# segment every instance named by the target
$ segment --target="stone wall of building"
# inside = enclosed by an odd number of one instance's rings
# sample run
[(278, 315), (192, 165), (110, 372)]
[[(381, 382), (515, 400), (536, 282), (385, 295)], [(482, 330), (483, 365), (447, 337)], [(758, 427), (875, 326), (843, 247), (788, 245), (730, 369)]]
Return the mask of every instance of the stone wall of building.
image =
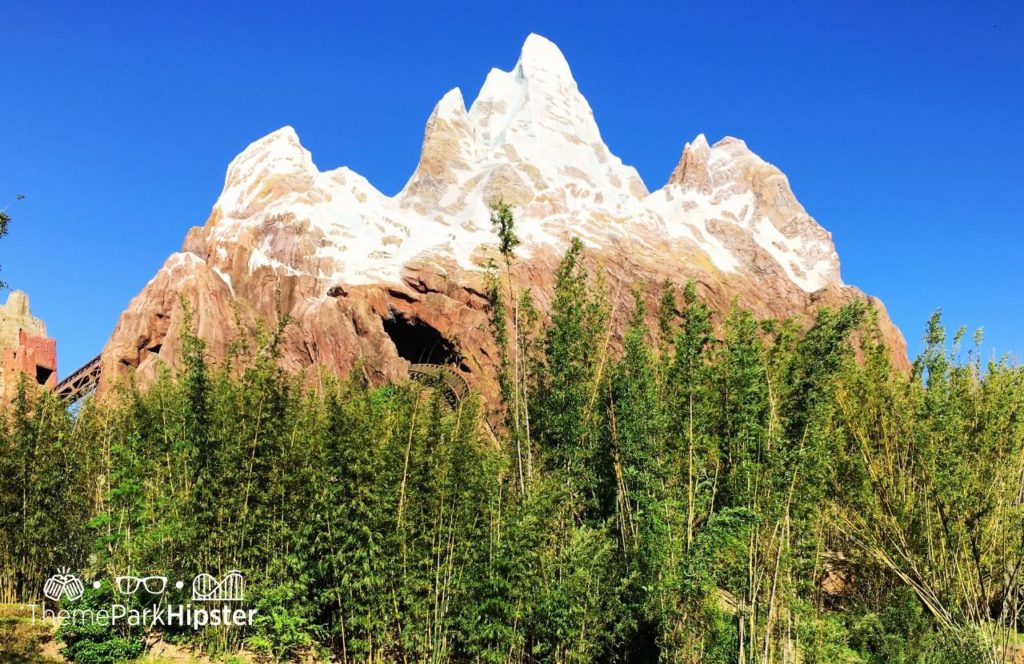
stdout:
[(47, 336), (45, 324), (31, 314), (28, 297), (23, 291), (11, 291), (6, 304), (0, 305), (0, 397), (7, 402), (15, 396), (20, 375), (25, 374), (29, 382), (52, 388), (57, 384), (56, 342)]

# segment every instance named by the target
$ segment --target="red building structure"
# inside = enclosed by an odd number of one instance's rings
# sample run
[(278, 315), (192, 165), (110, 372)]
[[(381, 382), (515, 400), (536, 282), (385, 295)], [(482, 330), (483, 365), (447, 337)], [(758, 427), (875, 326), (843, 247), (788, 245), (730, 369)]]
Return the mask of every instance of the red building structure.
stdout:
[(0, 305), (0, 397), (9, 402), (16, 394), (20, 377), (23, 373), (29, 382), (53, 389), (57, 384), (56, 341), (47, 336), (45, 324), (31, 314), (28, 297), (23, 291), (11, 291), (6, 304)]

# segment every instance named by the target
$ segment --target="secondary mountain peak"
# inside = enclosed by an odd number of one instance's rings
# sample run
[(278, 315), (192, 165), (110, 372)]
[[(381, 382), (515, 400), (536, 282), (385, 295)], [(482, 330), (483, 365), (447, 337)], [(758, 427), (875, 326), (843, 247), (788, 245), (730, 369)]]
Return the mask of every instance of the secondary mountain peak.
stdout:
[(290, 126), (285, 126), (252, 143), (232, 161), (228, 168), (224, 186), (216, 207), (223, 215), (238, 218), (248, 218), (265, 208), (270, 203), (293, 191), (309, 188), (316, 171), (310, 152), (303, 147), (294, 129)]

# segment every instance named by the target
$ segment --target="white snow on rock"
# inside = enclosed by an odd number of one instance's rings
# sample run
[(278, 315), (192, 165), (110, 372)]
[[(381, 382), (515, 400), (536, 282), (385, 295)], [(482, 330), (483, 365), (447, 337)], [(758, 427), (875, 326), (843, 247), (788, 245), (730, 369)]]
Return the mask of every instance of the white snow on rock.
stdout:
[[(781, 173), (749, 151), (743, 142), (728, 138), (710, 147), (702, 134), (686, 146), (680, 166), (666, 186), (650, 194), (635, 169), (622, 163), (605, 145), (590, 108), (558, 47), (543, 37), (530, 34), (512, 71), (491, 70), (468, 111), (458, 88), (445, 94), (427, 121), (419, 166), (401, 191), (391, 198), (382, 194), (363, 177), (344, 167), (321, 173), (291, 127), (284, 127), (249, 145), (231, 164), (208, 226), (208, 262), (225, 263), (233, 253), (225, 250), (244, 236), (256, 238), (247, 264), (250, 273), (266, 268), (284, 274), (308, 274), (333, 284), (399, 283), (403, 266), (417, 258), (447, 258), (463, 269), (480, 269), (481, 247), (497, 242), (489, 223), (488, 203), (502, 197), (514, 205), (524, 258), (543, 245), (562, 250), (575, 235), (591, 247), (602, 247), (619, 236), (661, 247), (681, 242), (706, 254), (716, 268), (725, 272), (743, 271), (745, 266), (734, 250), (738, 236), (766, 251), (802, 290), (812, 291), (839, 280), (838, 260), (830, 237), (799, 207)], [(765, 197), (767, 190), (776, 191), (780, 204)], [(212, 265), (221, 277), (230, 270)]]

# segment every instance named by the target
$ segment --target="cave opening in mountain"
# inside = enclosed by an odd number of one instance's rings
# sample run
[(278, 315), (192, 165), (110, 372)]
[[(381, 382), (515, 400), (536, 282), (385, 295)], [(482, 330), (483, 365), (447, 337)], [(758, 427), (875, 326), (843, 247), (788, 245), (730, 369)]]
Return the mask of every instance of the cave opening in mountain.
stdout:
[(431, 364), (464, 366), (461, 356), (456, 349), (455, 345), (432, 326), (415, 317), (408, 317), (400, 312), (392, 311), (389, 317), (383, 319), (383, 328), (394, 344), (399, 356), (413, 364)]

